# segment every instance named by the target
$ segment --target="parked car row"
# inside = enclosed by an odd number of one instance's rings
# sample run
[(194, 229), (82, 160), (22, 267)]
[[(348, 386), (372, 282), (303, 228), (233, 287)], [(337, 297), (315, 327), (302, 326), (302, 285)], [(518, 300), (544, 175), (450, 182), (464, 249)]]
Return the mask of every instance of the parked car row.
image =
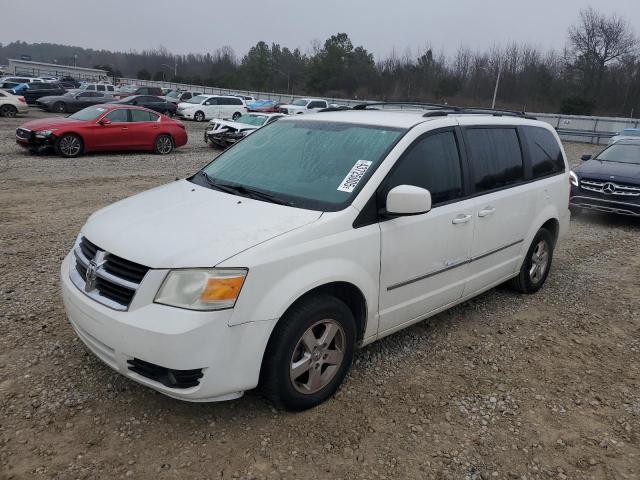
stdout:
[(84, 153), (99, 151), (122, 151), (143, 150), (152, 151), (164, 155), (171, 153), (173, 149), (187, 144), (187, 133), (184, 125), (178, 121), (148, 109), (123, 103), (113, 103), (87, 107), (67, 117), (59, 117), (29, 121), (16, 130), (16, 141), (18, 145), (35, 153), (52, 151), (64, 157), (76, 157)]

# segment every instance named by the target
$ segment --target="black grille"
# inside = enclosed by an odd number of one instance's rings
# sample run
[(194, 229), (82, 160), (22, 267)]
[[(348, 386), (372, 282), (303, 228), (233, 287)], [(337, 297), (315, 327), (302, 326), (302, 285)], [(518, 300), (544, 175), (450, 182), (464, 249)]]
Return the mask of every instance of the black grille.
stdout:
[(31, 137), (31, 131), (21, 128), (17, 128), (16, 131), (16, 135), (21, 138), (24, 139), (30, 139)]
[[(105, 262), (102, 267), (104, 271), (118, 278), (134, 283), (139, 284), (146, 274), (149, 268), (139, 264), (121, 258), (112, 254), (107, 253), (105, 257)], [(96, 281), (96, 289), (100, 295), (121, 305), (128, 307), (135, 294), (135, 289), (128, 288), (97, 276)], [(93, 260), (97, 251), (101, 249), (85, 237), (82, 237), (79, 246), (83, 254), (89, 261)], [(82, 265), (79, 261), (76, 261), (76, 269), (82, 278), (86, 279), (86, 267)]]
[(112, 254), (108, 254), (106, 258), (106, 262), (104, 266), (105, 271), (126, 280), (136, 283), (140, 283), (146, 274), (149, 268), (139, 264), (123, 259)]
[(183, 389), (198, 386), (203, 375), (202, 369), (182, 370), (176, 370), (163, 367), (135, 358), (128, 361), (130, 370), (142, 376), (158, 382), (170, 388), (174, 388)]

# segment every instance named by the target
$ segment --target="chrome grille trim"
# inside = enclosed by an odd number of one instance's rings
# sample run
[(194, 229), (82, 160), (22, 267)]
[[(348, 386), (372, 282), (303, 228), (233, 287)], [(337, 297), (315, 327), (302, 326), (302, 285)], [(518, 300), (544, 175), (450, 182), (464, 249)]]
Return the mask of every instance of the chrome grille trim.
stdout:
[[(587, 179), (580, 179), (580, 188), (587, 191), (608, 195), (640, 197), (640, 186), (637, 186), (606, 181)], [(612, 186), (614, 190), (610, 192), (604, 191), (607, 185)]]
[[(89, 259), (81, 247), (83, 237), (79, 236), (74, 246), (73, 251), (75, 261), (70, 262), (69, 277), (73, 284), (84, 294), (95, 301), (112, 309), (120, 311), (127, 311), (135, 296), (140, 285), (144, 278), (140, 279), (140, 283), (133, 282), (108, 272), (103, 268), (98, 268), (94, 269), (95, 277), (104, 282), (102, 285), (99, 281), (97, 286), (89, 291), (86, 291), (87, 279), (82, 276), (91, 264), (93, 259)], [(96, 247), (98, 253), (103, 255), (107, 263), (111, 254), (103, 251)], [(131, 291), (127, 293), (117, 290), (119, 288)], [(95, 247), (88, 239), (84, 239), (92, 246)], [(126, 261), (123, 258), (119, 261)]]

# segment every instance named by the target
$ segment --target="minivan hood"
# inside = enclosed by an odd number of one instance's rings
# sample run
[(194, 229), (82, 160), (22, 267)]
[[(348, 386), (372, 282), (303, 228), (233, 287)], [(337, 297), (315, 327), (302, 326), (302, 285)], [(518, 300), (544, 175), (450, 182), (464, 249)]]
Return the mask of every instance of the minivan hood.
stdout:
[(596, 179), (608, 180), (623, 179), (635, 180), (636, 182), (640, 182), (640, 165), (634, 164), (605, 161), (591, 159), (580, 165), (575, 169), (576, 173)]
[(131, 261), (153, 268), (166, 268), (213, 267), (228, 258), (256, 245), (317, 220), (323, 213), (259, 201), (214, 190), (197, 185), (184, 179), (139, 194), (117, 202), (93, 214), (82, 229), (82, 234), (101, 249)]

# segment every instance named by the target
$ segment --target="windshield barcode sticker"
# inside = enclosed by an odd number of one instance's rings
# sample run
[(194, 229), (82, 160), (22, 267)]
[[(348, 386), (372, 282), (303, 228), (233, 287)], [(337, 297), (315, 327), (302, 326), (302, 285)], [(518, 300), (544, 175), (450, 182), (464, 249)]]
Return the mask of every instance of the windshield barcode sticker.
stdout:
[(365, 174), (371, 165), (373, 161), (359, 160), (352, 168), (341, 183), (337, 190), (340, 191), (350, 193), (354, 190)]

